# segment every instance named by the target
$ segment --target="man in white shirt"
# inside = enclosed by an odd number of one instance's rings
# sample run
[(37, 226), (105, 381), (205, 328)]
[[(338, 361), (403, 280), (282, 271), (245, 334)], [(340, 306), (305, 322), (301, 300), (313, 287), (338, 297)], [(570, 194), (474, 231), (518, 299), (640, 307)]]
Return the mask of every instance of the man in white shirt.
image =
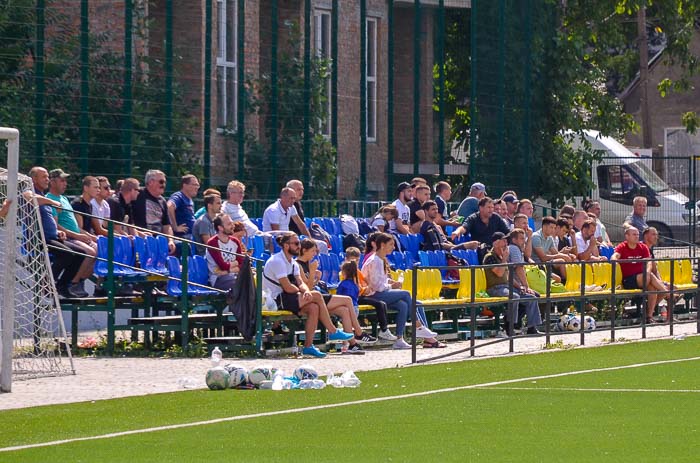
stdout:
[(589, 219), (584, 221), (579, 232), (576, 233), (577, 253), (578, 251), (577, 258), (581, 261), (604, 261), (608, 259), (599, 255), (598, 243), (594, 236), (596, 228), (596, 223), (594, 219)]
[(305, 331), (305, 342), (302, 354), (322, 358), (327, 355), (315, 347), (312, 343), (319, 320), (325, 326), (329, 334), (328, 338), (332, 341), (347, 341), (354, 338), (354, 334), (337, 330), (332, 321), (322, 295), (317, 291), (310, 290), (303, 282), (300, 277), (300, 267), (292, 258), (299, 255), (300, 249), (300, 239), (294, 232), (285, 232), (277, 235), (277, 241), (282, 251), (275, 254), (266, 262), (263, 272), (263, 288), (277, 303), (281, 310), (285, 310), (306, 318)]
[(232, 180), (228, 185), (226, 190), (227, 200), (222, 204), (221, 211), (229, 215), (233, 222), (239, 221), (243, 224), (246, 230), (246, 234), (250, 237), (260, 235), (264, 237), (265, 248), (271, 251), (273, 249), (272, 242), (272, 236), (268, 233), (263, 233), (250, 218), (242, 207), (241, 204), (245, 196), (245, 185), (237, 180)]
[[(111, 197), (112, 192), (109, 180), (103, 176), (98, 176), (97, 179), (99, 183), (99, 194), (89, 202), (92, 207), (93, 215), (101, 217), (103, 219), (109, 219), (111, 214), (110, 204), (106, 200)], [(96, 235), (100, 235), (107, 236), (107, 221), (92, 218), (92, 226)]]
[[(309, 231), (306, 226), (304, 221), (300, 218), (294, 205), (296, 198), (296, 193), (294, 189), (286, 187), (281, 190), (279, 199), (265, 210), (263, 217), (263, 230), (274, 235), (283, 232), (290, 231), (290, 222), (294, 222), (301, 234), (311, 238)], [(328, 254), (328, 245), (325, 241), (316, 239), (317, 244), (321, 253)]]
[(413, 188), (408, 182), (403, 182), (398, 185), (397, 190), (398, 197), (392, 204), (396, 206), (401, 224), (396, 223), (396, 232), (403, 234), (411, 233), (408, 226), (410, 219), (410, 209), (408, 204), (413, 198)]

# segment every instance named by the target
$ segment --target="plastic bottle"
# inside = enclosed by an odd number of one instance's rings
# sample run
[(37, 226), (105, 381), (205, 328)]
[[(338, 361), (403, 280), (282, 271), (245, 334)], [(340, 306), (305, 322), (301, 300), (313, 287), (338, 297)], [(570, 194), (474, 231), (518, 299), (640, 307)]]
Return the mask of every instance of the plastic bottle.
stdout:
[(283, 381), (283, 375), (279, 374), (276, 374), (273, 379), (271, 389), (276, 391), (280, 391), (284, 388)]
[(264, 307), (266, 311), (277, 311), (278, 309), (277, 303), (275, 301), (271, 296), (269, 292), (265, 288), (262, 292), (262, 296), (264, 304)]
[(397, 280), (399, 283), (403, 284), (404, 280), (404, 274), (403, 272), (398, 275)]
[(211, 360), (212, 364), (214, 367), (219, 366), (220, 363), (222, 359), (222, 353), (218, 346), (212, 350), (211, 356)]
[(317, 379), (311, 380), (312, 382), (312, 389), (321, 389), (325, 388), (326, 384), (323, 380)]
[(303, 380), (301, 380), (299, 384), (299, 389), (311, 389), (313, 386), (313, 380), (307, 379)]

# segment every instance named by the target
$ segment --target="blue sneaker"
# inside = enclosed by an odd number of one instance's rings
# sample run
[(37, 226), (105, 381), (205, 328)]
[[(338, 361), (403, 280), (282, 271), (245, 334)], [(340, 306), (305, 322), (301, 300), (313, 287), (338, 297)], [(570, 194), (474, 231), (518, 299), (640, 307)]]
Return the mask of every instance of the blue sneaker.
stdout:
[(351, 333), (348, 333), (338, 330), (335, 333), (329, 334), (328, 339), (331, 341), (347, 341), (353, 338), (355, 334)]
[(326, 353), (322, 352), (312, 345), (313, 346), (308, 347), (304, 347), (302, 350), (302, 354), (305, 355), (310, 355), (317, 358), (322, 358), (326, 357)]

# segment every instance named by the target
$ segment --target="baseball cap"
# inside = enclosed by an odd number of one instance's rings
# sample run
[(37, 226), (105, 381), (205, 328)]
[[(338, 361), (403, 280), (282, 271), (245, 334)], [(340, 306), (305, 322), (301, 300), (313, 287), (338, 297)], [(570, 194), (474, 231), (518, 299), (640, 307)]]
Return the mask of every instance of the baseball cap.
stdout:
[(505, 234), (501, 232), (494, 232), (492, 236), (491, 237), (492, 242), (494, 241), (501, 240), (506, 238)]
[(411, 189), (412, 187), (409, 183), (405, 182), (401, 182), (397, 187), (397, 194), (398, 194), (407, 189)]
[(49, 177), (50, 179), (59, 178), (59, 177), (65, 179), (67, 178), (71, 175), (66, 173), (61, 169), (54, 169), (49, 172)]
[(507, 203), (517, 203), (520, 201), (514, 195), (510, 194), (503, 196), (503, 201)]
[(476, 190), (484, 192), (486, 191), (485, 186), (483, 183), (478, 182), (471, 185), (471, 190)]

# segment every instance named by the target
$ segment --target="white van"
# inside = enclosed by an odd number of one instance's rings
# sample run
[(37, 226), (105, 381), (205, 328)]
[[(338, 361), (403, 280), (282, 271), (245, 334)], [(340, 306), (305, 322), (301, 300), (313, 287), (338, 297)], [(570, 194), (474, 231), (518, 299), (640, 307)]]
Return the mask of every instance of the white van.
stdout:
[[(646, 196), (648, 200), (646, 219), (649, 226), (656, 227), (662, 237), (685, 241), (689, 241), (689, 225), (692, 209), (688, 197), (668, 186), (651, 168), (649, 162), (636, 155), (613, 138), (602, 136), (596, 130), (586, 130), (585, 136), (594, 151), (602, 151), (604, 159), (594, 165), (592, 171), (592, 181), (595, 186), (591, 193), (591, 198), (600, 202), (602, 212), (600, 218), (606, 225), (610, 237), (613, 242), (623, 241), (623, 230), (621, 226), (632, 210), (632, 201), (635, 196)], [(696, 226), (700, 212), (700, 201), (694, 206)], [(581, 139), (574, 139), (572, 146), (576, 148), (583, 147)]]

